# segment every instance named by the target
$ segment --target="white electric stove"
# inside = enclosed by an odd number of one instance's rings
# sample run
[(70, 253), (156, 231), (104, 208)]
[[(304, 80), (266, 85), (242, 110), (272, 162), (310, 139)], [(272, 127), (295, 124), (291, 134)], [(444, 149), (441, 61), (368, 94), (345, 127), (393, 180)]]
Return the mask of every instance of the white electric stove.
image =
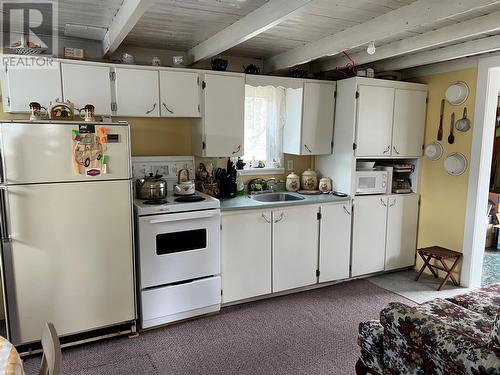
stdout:
[(167, 181), (168, 194), (164, 202), (157, 204), (137, 199), (134, 202), (136, 230), (136, 243), (138, 267), (138, 284), (140, 307), (140, 322), (142, 328), (148, 328), (220, 310), (221, 298), (220, 255), (220, 204), (217, 199), (199, 192), (192, 196), (175, 196), (172, 191), (173, 187), (177, 180), (177, 172), (182, 168), (190, 170), (190, 175), (194, 177), (194, 157), (139, 157), (132, 160), (134, 178), (140, 178), (150, 173), (161, 174)]

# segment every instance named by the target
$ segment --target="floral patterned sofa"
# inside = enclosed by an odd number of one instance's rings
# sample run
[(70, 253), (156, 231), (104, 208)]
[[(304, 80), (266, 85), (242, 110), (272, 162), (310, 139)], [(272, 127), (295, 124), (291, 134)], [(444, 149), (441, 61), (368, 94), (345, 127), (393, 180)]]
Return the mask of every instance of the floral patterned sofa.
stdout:
[(399, 303), (391, 303), (381, 311), (380, 321), (370, 321), (361, 323), (359, 327), (358, 343), (361, 348), (361, 354), (356, 366), (356, 374), (361, 375), (369, 374), (382, 375), (411, 374), (418, 375), (437, 374), (450, 375), (471, 374), (500, 375), (500, 284), (493, 285), (456, 297), (445, 299), (436, 299), (418, 306), (412, 307)]

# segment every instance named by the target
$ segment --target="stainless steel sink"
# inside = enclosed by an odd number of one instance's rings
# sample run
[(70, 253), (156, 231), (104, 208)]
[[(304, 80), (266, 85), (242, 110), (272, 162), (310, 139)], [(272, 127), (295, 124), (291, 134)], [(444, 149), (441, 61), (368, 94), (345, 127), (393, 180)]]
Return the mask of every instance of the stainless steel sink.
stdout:
[(286, 193), (266, 193), (262, 194), (252, 195), (251, 198), (257, 201), (262, 202), (274, 202), (293, 201), (297, 201), (302, 200), (305, 198)]

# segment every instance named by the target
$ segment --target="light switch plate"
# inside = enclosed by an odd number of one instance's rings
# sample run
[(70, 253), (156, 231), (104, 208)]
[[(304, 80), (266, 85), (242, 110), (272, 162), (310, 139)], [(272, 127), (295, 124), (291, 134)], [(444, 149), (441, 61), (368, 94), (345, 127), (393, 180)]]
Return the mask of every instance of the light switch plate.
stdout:
[(287, 163), (287, 170), (289, 171), (293, 171), (294, 165), (294, 164), (293, 160), (288, 160)]

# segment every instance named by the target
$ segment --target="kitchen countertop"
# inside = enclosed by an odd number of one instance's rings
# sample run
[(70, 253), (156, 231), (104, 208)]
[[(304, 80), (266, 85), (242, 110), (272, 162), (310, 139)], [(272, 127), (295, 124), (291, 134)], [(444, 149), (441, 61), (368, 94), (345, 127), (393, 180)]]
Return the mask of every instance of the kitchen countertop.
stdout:
[(249, 195), (240, 196), (233, 198), (225, 199), (221, 199), (220, 202), (221, 211), (247, 210), (248, 209), (271, 208), (292, 206), (312, 204), (332, 203), (349, 201), (351, 198), (350, 196), (344, 197), (340, 197), (328, 194), (312, 195), (305, 195), (289, 192), (275, 192), (278, 193), (285, 193), (305, 198), (301, 200), (270, 202), (260, 202), (249, 197)]

